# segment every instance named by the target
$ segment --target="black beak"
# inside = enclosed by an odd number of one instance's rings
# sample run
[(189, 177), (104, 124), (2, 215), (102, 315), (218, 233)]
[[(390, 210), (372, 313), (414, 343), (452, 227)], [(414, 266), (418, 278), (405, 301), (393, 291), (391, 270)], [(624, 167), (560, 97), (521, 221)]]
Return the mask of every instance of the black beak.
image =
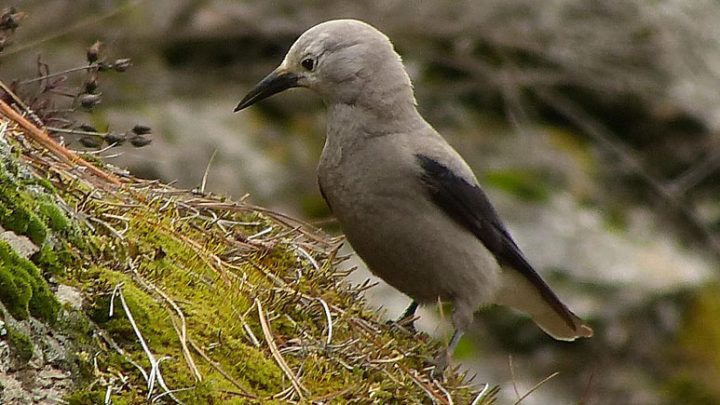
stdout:
[(257, 102), (289, 88), (296, 87), (298, 82), (298, 77), (296, 74), (276, 69), (257, 84), (240, 102), (234, 110), (235, 113), (250, 106)]

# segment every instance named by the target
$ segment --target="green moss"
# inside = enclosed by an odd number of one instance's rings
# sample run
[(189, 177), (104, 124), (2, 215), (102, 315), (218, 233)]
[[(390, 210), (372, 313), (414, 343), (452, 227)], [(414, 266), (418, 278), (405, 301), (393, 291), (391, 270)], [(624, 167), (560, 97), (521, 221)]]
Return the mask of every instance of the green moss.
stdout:
[[(118, 285), (123, 284), (121, 291), (131, 314), (137, 324), (147, 328), (144, 332), (152, 332), (154, 341), (157, 330), (162, 329), (167, 319), (157, 319), (166, 317), (163, 308), (156, 304), (153, 299), (135, 286), (130, 278), (122, 274), (94, 267), (88, 275), (94, 277), (110, 291)], [(119, 298), (114, 296), (114, 315), (110, 317), (111, 294), (98, 298), (93, 305), (93, 310), (91, 314), (91, 319), (99, 324), (113, 336), (118, 343), (135, 343), (137, 339)], [(164, 314), (157, 317), (158, 312)]]
[[(157, 358), (168, 357), (163, 363), (163, 373), (167, 383), (176, 386), (192, 386), (195, 382), (180, 354), (175, 349), (180, 342), (167, 310), (155, 301), (154, 297), (136, 286), (132, 278), (111, 270), (95, 267), (88, 272), (87, 276), (94, 281), (94, 286), (108, 292), (114, 290), (115, 286), (122, 284), (120, 291), (135, 322), (145, 341)], [(146, 355), (142, 350), (137, 337), (119, 297), (115, 297), (113, 317), (109, 316), (110, 299), (112, 294), (100, 296), (92, 304), (91, 319), (96, 322), (122, 347), (126, 350), (133, 360), (147, 368), (149, 364)], [(137, 376), (136, 369), (123, 359), (115, 358), (110, 360), (114, 364)]]
[[(21, 235), (26, 235), (35, 245), (41, 245), (47, 238), (51, 229), (57, 232), (66, 232), (71, 226), (70, 221), (52, 200), (50, 196), (37, 191), (30, 191), (29, 186), (38, 186), (47, 189), (52, 187), (46, 179), (32, 178), (15, 181), (12, 173), (19, 171), (16, 167), (9, 167), (0, 164), (0, 204), (3, 208), (0, 212), (0, 225), (6, 229)], [(12, 166), (13, 162), (7, 162)]]
[(7, 331), (7, 339), (9, 344), (12, 349), (15, 356), (23, 363), (27, 363), (32, 358), (33, 352), (33, 345), (31, 339), (26, 335), (20, 331), (6, 324), (5, 327)]
[(50, 194), (54, 195), (58, 194), (56, 189), (48, 179), (42, 178), (34, 178), (33, 184), (34, 184), (41, 187), (47, 192)]
[(67, 306), (65, 310), (55, 326), (56, 330), (66, 337), (68, 344), (72, 344), (72, 350), (69, 350), (66, 360), (67, 366), (78, 379), (79, 384), (90, 383), (94, 377), (94, 371), (93, 356), (97, 351), (93, 337), (94, 332), (86, 316), (82, 311), (73, 309)]
[(8, 209), (2, 209), (2, 227), (6, 229), (14, 232), (17, 234), (24, 235), (27, 231), (30, 214), (26, 209), (12, 207), (12, 205), (8, 204)]
[(0, 302), (1, 300), (12, 317), (20, 320), (29, 318), (29, 313), (28, 304), (32, 294), (32, 289), (29, 283), (25, 282), (24, 278), (18, 278), (11, 269), (3, 263), (0, 266)]
[[(95, 388), (97, 389), (79, 390), (69, 395), (65, 399), (69, 405), (92, 405), (105, 403), (105, 390), (100, 388)], [(115, 400), (113, 403), (117, 403)]]
[(69, 252), (60, 249), (61, 253), (59, 256), (49, 244), (45, 244), (31, 257), (31, 261), (46, 273), (57, 275), (62, 273), (69, 259)]
[(26, 319), (30, 314), (42, 320), (52, 323), (56, 320), (60, 305), (37, 268), (33, 263), (17, 255), (6, 242), (0, 240), (0, 298), (12, 316), (18, 319)]
[[(160, 368), (164, 381), (181, 402), (189, 403), (284, 403), (275, 397), (291, 386), (267, 344), (271, 339), (308, 391), (305, 402), (363, 400), (370, 392), (376, 402), (414, 403), (426, 395), (406, 370), (418, 373), (439, 346), (423, 337), (393, 333), (376, 319), (377, 313), (366, 308), (359, 294), (341, 284), (332, 269), (338, 262), (331, 243), (325, 244), (322, 235), (311, 235), (294, 228), (291, 221), (242, 203), (224, 204), (225, 198), (189, 196), (125, 178), (126, 186), (107, 190), (82, 180), (78, 173), (66, 175), (64, 166), (41, 160), (29, 171), (17, 157), (32, 144), (16, 144), (14, 158), (0, 146), (0, 226), (29, 237), (40, 249), (29, 261), (18, 257), (7, 245), (0, 245), (0, 298), (12, 315), (22, 320), (31, 315), (47, 321), (56, 319), (60, 307), (42, 275), (53, 274), (58, 281), (80, 288), (84, 297), (82, 310), (66, 305), (51, 331), (65, 337), (63, 368), (72, 372), (75, 391), (64, 399), (73, 404), (103, 403), (107, 379), (122, 376), (122, 383), (113, 384), (112, 401), (116, 404), (146, 403), (147, 383), (136, 367), (150, 371), (148, 356), (137, 335), (139, 331), (153, 356), (161, 360)], [(531, 187), (533, 180), (503, 179), (509, 190), (535, 198), (542, 193)], [(471, 401), (457, 375), (449, 374), (445, 385), (459, 404)], [(322, 302), (332, 312), (332, 349), (325, 348), (329, 323)], [(322, 200), (307, 201), (306, 210), (323, 216)], [(103, 220), (92, 229), (66, 212), (77, 212), (79, 217)], [(18, 337), (25, 357), (32, 356), (32, 345)], [(248, 242), (247, 237), (270, 227), (271, 233)], [(261, 319), (269, 324), (272, 334), (267, 338), (260, 325)], [(307, 260), (308, 253), (320, 264), (317, 271)], [(245, 391), (260, 399), (250, 401), (240, 393)], [(186, 345), (182, 344), (180, 325), (187, 335)], [(115, 291), (120, 292), (127, 306), (127, 313)], [(104, 164), (94, 156), (88, 156), (95, 164)], [(111, 303), (115, 304), (113, 316), (108, 316)], [(203, 379), (197, 382), (193, 366)], [(128, 321), (132, 314), (137, 330)], [(35, 175), (45, 171), (47, 180)], [(377, 360), (398, 358), (389, 363)]]
[(250, 347), (234, 339), (227, 342), (227, 346), (221, 352), (223, 356), (231, 356), (237, 361), (233, 364), (232, 369), (236, 375), (244, 376), (244, 379), (250, 383), (253, 387), (271, 392), (281, 390), (284, 380), (284, 376), (275, 362), (271, 359), (266, 357), (262, 352), (255, 348)]
[(38, 245), (42, 245), (45, 241), (48, 235), (48, 230), (47, 228), (38, 216), (34, 214), (30, 214), (27, 226), (27, 230), (26, 235), (34, 244)]
[(47, 201), (41, 201), (38, 205), (39, 211), (42, 217), (46, 219), (50, 228), (57, 232), (64, 232), (71, 228), (71, 223), (65, 215), (54, 203)]

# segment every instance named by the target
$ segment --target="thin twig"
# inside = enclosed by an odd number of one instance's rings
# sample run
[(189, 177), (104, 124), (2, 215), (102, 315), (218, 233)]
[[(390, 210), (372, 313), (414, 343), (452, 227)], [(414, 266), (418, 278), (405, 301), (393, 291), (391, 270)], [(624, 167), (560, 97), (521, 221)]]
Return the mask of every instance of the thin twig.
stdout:
[(124, 351), (107, 333), (107, 332), (101, 329), (94, 325), (94, 328), (99, 336), (113, 349), (123, 357), (129, 363), (139, 370), (140, 373), (143, 378), (147, 382), (149, 378), (147, 372)]
[(181, 347), (183, 355), (193, 375), (198, 382), (202, 381), (202, 376), (196, 366), (187, 346), (187, 330), (185, 317), (182, 311), (172, 299), (159, 288), (149, 281), (141, 278), (138, 272), (134, 269), (135, 276), (151, 289), (163, 298), (166, 302), (169, 305), (174, 309), (181, 322), (180, 328), (177, 327), (174, 318), (171, 316), (172, 323), (180, 340)]
[(217, 153), (218, 149), (215, 149), (209, 159), (204, 172), (201, 183), (199, 191), (200, 191), (200, 194), (205, 194), (205, 189), (210, 169), (214, 159)]
[(490, 384), (486, 383), (483, 389), (473, 401), (471, 405), (481, 405), (485, 404), (490, 405), (496, 401), (496, 397), (500, 390), (500, 386), (490, 386)]
[(106, 391), (104, 399), (104, 405), (109, 405), (112, 403), (111, 400), (112, 385), (108, 385)]
[(49, 150), (59, 158), (72, 165), (77, 165), (85, 168), (94, 175), (114, 185), (120, 185), (121, 183), (118, 178), (99, 169), (78, 156), (63, 146), (60, 145), (49, 137), (46, 131), (40, 129), (30, 122), (8, 105), (4, 101), (0, 100), (0, 113), (19, 124), (27, 133), (30, 137)]
[(247, 392), (243, 386), (223, 369), (219, 364), (210, 359), (208, 355), (202, 350), (201, 350), (193, 340), (189, 338), (188, 342), (193, 349), (212, 367), (222, 375), (232, 384), (242, 392), (240, 393), (235, 393), (236, 395), (240, 395), (248, 397), (248, 398), (257, 399), (257, 396), (254, 395)]
[[(157, 360), (148, 347), (139, 329), (125, 300), (124, 295), (122, 292), (122, 287), (119, 287), (117, 294), (119, 297), (125, 313), (141, 345), (151, 365), (151, 370), (148, 376), (148, 392), (147, 399), (151, 399), (155, 381), (167, 392), (169, 391), (163, 379), (159, 369), (159, 364), (162, 359)], [(173, 394), (169, 393), (169, 396), (178, 403), (181, 403)]]
[(22, 85), (44, 80), (64, 75), (75, 72), (82, 71), (100, 67), (95, 64), (89, 64), (91, 65), (82, 66), (71, 68), (61, 71), (40, 76), (30, 79), (28, 79), (18, 82)]
[(114, 236), (120, 240), (124, 240), (124, 237), (122, 233), (116, 229), (106, 222), (97, 218), (93, 217), (88, 217), (89, 220), (97, 223), (102, 225), (111, 232)]
[(438, 380), (434, 380), (434, 385), (444, 394), (447, 399), (447, 404), (450, 405), (454, 405), (454, 402), (450, 394), (446, 388), (442, 386)]
[(550, 380), (554, 378), (560, 373), (556, 371), (542, 380), (536, 384), (525, 394), (516, 401), (513, 405), (517, 405), (526, 398), (539, 388)]
[(329, 308), (327, 304), (322, 298), (318, 297), (317, 300), (319, 301), (323, 308), (325, 313), (328, 326), (328, 330), (327, 334), (326, 345), (328, 346), (331, 344), (333, 332), (333, 322), (331, 313)]
[(274, 341), (270, 327), (264, 314), (260, 300), (256, 298), (255, 301), (262, 330), (268, 345), (273, 356), (281, 369), (290, 380), (295, 392), (297, 393), (301, 400), (304, 400), (303, 392), (308, 392), (308, 391), (297, 378), (289, 367), (280, 353)]
[(95, 132), (75, 129), (59, 128), (60, 127), (45, 126), (45, 129), (52, 132), (56, 132), (77, 135), (83, 135), (92, 136), (103, 137), (109, 134), (109, 132)]
[(479, 405), (481, 400), (483, 400), (486, 393), (489, 389), (491, 384), (487, 383), (486, 383), (484, 387), (473, 400), (470, 405)]
[[(0, 88), (13, 99), (13, 102), (24, 110), (26, 114), (30, 115), (33, 119), (37, 118), (35, 114), (20, 97), (15, 94), (5, 83), (0, 80)], [(37, 125), (43, 125), (43, 122), (37, 122)]]
[(315, 270), (320, 270), (320, 267), (317, 262), (306, 250), (301, 247), (296, 245), (297, 244), (292, 244), (296, 249), (298, 251), (308, 260)]

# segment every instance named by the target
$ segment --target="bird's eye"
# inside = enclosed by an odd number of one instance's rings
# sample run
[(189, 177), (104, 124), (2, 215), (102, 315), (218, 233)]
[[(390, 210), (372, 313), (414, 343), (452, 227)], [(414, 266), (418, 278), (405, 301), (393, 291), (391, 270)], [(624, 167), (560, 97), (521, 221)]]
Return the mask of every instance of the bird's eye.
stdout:
[(306, 70), (311, 71), (314, 69), (315, 65), (315, 63), (313, 59), (309, 58), (302, 60), (301, 64)]

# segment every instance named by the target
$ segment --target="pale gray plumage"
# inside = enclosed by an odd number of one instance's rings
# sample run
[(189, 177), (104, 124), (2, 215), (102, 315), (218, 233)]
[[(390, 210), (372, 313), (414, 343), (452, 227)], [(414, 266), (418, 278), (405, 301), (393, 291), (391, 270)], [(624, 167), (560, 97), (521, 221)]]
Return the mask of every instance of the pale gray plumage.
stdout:
[(507, 305), (529, 314), (544, 331), (560, 341), (592, 336), (592, 330), (565, 307), (525, 259), (480, 188), (472, 171), (462, 158), (418, 113), (411, 82), (389, 39), (370, 25), (357, 20), (333, 20), (311, 27), (294, 43), (281, 65), (253, 89), (237, 107), (236, 111), (289, 87), (307, 87), (320, 94), (328, 109), (327, 137), (318, 168), (319, 182), (323, 195), (339, 221), (350, 243), (372, 272), (419, 303), (436, 303), (439, 299), (453, 303), (453, 322), (457, 331), (452, 346), (471, 323), (475, 310), (492, 303)]

